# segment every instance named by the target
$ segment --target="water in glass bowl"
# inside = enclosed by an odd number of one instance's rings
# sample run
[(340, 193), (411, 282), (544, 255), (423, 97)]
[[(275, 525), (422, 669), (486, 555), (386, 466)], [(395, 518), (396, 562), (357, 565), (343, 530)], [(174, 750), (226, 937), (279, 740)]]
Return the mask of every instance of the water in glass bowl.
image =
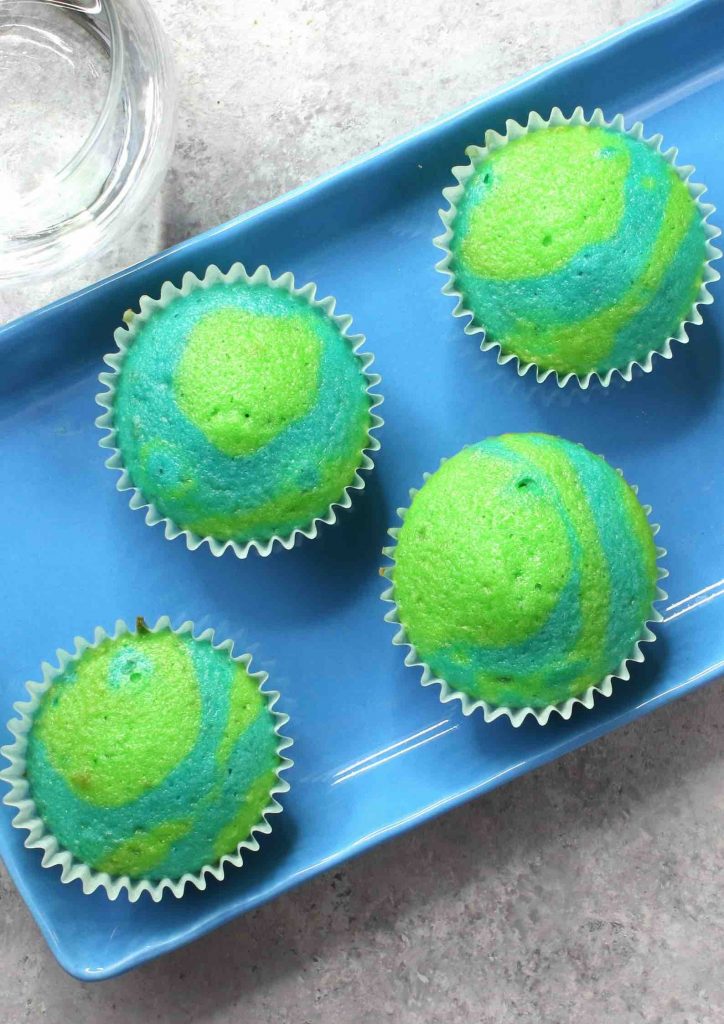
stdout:
[(56, 3), (49, 0), (0, 0), (0, 120), (2, 124), (2, 147), (0, 151), (0, 215), (17, 215), (17, 204), (61, 173), (76, 156), (90, 135), (102, 111), (109, 89), (111, 70), (110, 52), (96, 21), (88, 16), (99, 12), (99, 2)]
[(173, 68), (167, 43), (147, 0), (0, 0), (0, 286), (30, 278), (56, 276), (60, 270), (110, 246), (123, 232), (160, 183), (173, 146), (175, 97)]

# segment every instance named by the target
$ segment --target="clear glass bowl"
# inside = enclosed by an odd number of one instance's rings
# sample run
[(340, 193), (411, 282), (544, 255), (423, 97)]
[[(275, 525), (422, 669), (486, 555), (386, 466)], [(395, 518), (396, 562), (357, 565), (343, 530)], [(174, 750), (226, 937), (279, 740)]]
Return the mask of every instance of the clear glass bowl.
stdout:
[(140, 211), (163, 176), (172, 151), (175, 128), (175, 80), (166, 38), (145, 0), (0, 0), (0, 123), (3, 127), (0, 155), (0, 284), (48, 276), (109, 245)]

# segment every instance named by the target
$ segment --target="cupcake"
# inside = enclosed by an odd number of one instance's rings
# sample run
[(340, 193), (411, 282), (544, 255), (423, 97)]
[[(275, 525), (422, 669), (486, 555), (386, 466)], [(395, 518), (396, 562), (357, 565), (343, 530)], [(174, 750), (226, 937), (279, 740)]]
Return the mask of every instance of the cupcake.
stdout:
[(26, 845), (43, 849), (43, 866), (61, 865), (63, 882), (80, 878), (87, 893), (102, 885), (113, 899), (124, 889), (133, 901), (145, 890), (157, 901), (167, 888), (179, 896), (188, 882), (204, 889), (206, 873), (222, 879), (226, 863), (241, 865), (243, 849), (258, 849), (254, 832), (270, 832), (266, 816), (282, 809), (273, 796), (290, 788), (278, 774), (292, 763), (280, 754), (291, 743), (277, 733), (288, 718), (272, 710), (278, 694), (263, 692), (264, 673), (249, 673), (250, 657), (232, 658), (230, 642), (213, 647), (211, 629), (194, 639), (190, 622), (174, 632), (164, 618), (150, 631), (140, 619), (133, 634), (121, 622), (112, 638), (98, 629), (94, 645), (78, 640), (73, 656), (61, 651), (59, 669), (45, 665), (44, 682), (27, 684), (31, 701), (15, 706), (21, 717), (9, 723), (16, 742), (2, 751), (11, 764), (1, 775), (13, 787), (5, 802), (20, 809), (13, 824), (30, 832)]
[(696, 306), (713, 301), (705, 285), (719, 276), (708, 264), (721, 253), (709, 241), (720, 232), (705, 221), (713, 208), (698, 201), (704, 188), (689, 181), (693, 168), (675, 166), (676, 150), (661, 151), (661, 135), (645, 140), (640, 122), (628, 133), (620, 116), (608, 124), (599, 109), (588, 122), (579, 107), (568, 120), (556, 108), (547, 122), (532, 113), (526, 128), (509, 120), (505, 137), (488, 131), (484, 148), (469, 147), (470, 165), (453, 169), (460, 184), (443, 192), (451, 206), (442, 216), (446, 231), (436, 242), (447, 253), (438, 268), (450, 277), (443, 291), (458, 298), (455, 315), (468, 317), (467, 333), (484, 332), (483, 349), (499, 347), (498, 362), (517, 360), (520, 375), (534, 365), (539, 381), (553, 372), (561, 385), (574, 376), (584, 388), (595, 374), (606, 385), (617, 370), (628, 381), (635, 363), (650, 371), (653, 353), (671, 357), (670, 340), (687, 341), (685, 322), (702, 322)]
[(226, 276), (211, 266), (202, 280), (186, 273), (181, 289), (165, 283), (159, 300), (141, 299), (139, 313), (126, 314), (126, 327), (115, 331), (119, 352), (105, 358), (115, 372), (100, 376), (109, 389), (97, 399), (108, 410), (97, 422), (110, 433), (100, 443), (115, 450), (107, 465), (122, 471), (119, 489), (133, 489), (132, 507), (148, 507), (146, 522), (165, 521), (167, 538), (185, 534), (189, 548), (208, 540), (214, 555), (230, 546), (241, 557), (253, 546), (266, 555), (276, 538), (290, 548), (297, 534), (316, 536), (318, 521), (334, 522), (336, 506), (350, 506), (349, 491), (364, 486), (358, 470), (373, 468), (366, 451), (380, 447), (370, 432), (382, 422), (371, 410), (381, 400), (368, 389), (380, 379), (366, 373), (373, 357), (357, 352), (364, 339), (346, 334), (351, 318), (334, 316), (334, 300), (315, 301), (313, 284), (296, 290), (290, 273), (274, 281), (264, 266), (249, 277), (239, 263)]
[(645, 510), (619, 473), (579, 444), (543, 434), (510, 434), (471, 445), (443, 464), (414, 496), (399, 530), (391, 531), (397, 545), (386, 552), (395, 564), (385, 572), (393, 584), (384, 597), (396, 606), (387, 617), (401, 626), (394, 642), (410, 646), (407, 663), (423, 665), (423, 683), (440, 683), (443, 699), (460, 698), (465, 714), (481, 706), (489, 720), (505, 713), (517, 725), (531, 712), (544, 725), (553, 710), (568, 718), (576, 701), (592, 706), (594, 691), (610, 695), (612, 675), (627, 679), (625, 660), (643, 660), (637, 644), (654, 639), (645, 622), (660, 619), (652, 604), (663, 596), (656, 583), (664, 574), (657, 566), (657, 550)]

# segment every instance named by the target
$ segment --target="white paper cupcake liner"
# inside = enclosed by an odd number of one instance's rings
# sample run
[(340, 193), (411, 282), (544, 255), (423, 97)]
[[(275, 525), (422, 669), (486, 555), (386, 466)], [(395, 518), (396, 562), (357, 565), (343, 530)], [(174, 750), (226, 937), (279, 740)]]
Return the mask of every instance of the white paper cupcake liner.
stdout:
[[(497, 361), (500, 365), (513, 362), (520, 377), (533, 369), (538, 383), (553, 375), (559, 387), (563, 387), (574, 378), (582, 389), (586, 389), (594, 377), (604, 386), (608, 386), (614, 375), (619, 374), (626, 382), (631, 380), (636, 365), (648, 374), (652, 369), (655, 354), (669, 360), (672, 356), (672, 342), (688, 343), (687, 324), (701, 324), (702, 317), (698, 307), (711, 304), (714, 300), (707, 286), (722, 276), (710, 264), (723, 254), (711, 241), (722, 233), (720, 229), (707, 221), (716, 208), (700, 199), (707, 187), (690, 181), (695, 169), (692, 165), (679, 166), (675, 163), (679, 151), (674, 147), (662, 149), (663, 137), (660, 133), (645, 138), (643, 122), (636, 122), (630, 129), (626, 129), (623, 115), (618, 114), (609, 122), (598, 107), (588, 119), (579, 105), (568, 118), (555, 106), (546, 120), (536, 112), (530, 113), (525, 126), (512, 119), (506, 120), (506, 135), (490, 130), (486, 131), (484, 147), (472, 145), (465, 150), (470, 162), (451, 169), (459, 184), (444, 189), (442, 194), (450, 206), (439, 211), (445, 231), (432, 241), (445, 253), (435, 268), (448, 278), (442, 289), (443, 294), (453, 296), (457, 301), (452, 315), (468, 320), (463, 330), (469, 335), (482, 334), (481, 351), (497, 349)], [(633, 360), (621, 368), (612, 368), (601, 374), (593, 370), (581, 376), (573, 372), (562, 373), (552, 368), (542, 368), (532, 361), (528, 362), (511, 352), (504, 353), (499, 342), (487, 339), (484, 326), (476, 322), (476, 314), (466, 306), (462, 293), (457, 289), (455, 275), (451, 267), (453, 256), (450, 246), (458, 204), (468, 180), (489, 154), (528, 133), (562, 125), (587, 125), (609, 128), (641, 141), (664, 158), (686, 185), (699, 211), (706, 235), (706, 258), (700, 291), (676, 334), (664, 340), (659, 348), (652, 349), (643, 361)]]
[[(527, 707), (515, 708), (493, 705), (482, 699), (476, 699), (452, 686), (444, 679), (436, 676), (411, 642), (400, 619), (394, 593), (395, 548), (400, 527), (393, 527), (387, 531), (396, 543), (383, 549), (383, 553), (392, 563), (380, 571), (390, 584), (380, 598), (393, 606), (384, 616), (385, 621), (396, 624), (398, 629), (392, 640), (393, 645), (407, 647), (408, 651), (404, 659), (404, 665), (421, 669), (420, 683), (424, 686), (436, 686), (440, 688), (439, 698), (441, 702), (459, 701), (464, 715), (468, 716), (480, 708), (487, 723), (506, 716), (514, 727), (519, 727), (529, 715), (541, 725), (546, 725), (552, 714), (556, 714), (566, 720), (570, 719), (576, 704), (591, 709), (597, 694), (608, 698), (612, 693), (615, 680), (630, 680), (628, 663), (645, 661), (641, 644), (655, 642), (656, 636), (649, 627), (649, 623), (655, 624), (662, 621), (663, 617), (656, 607), (657, 603), (668, 598), (666, 592), (658, 584), (650, 615), (643, 625), (641, 633), (630, 654), (621, 662), (616, 671), (608, 675), (597, 684), (588, 687), (581, 695), (541, 708)], [(658, 565), (658, 582), (669, 576), (667, 570)], [(656, 546), (657, 562), (666, 556), (666, 549)], [(403, 522), (409, 506), (397, 509), (398, 516)], [(658, 535), (661, 526), (651, 523), (652, 536)], [(411, 504), (419, 488), (411, 488), (409, 492)], [(643, 505), (643, 509), (650, 519), (652, 511), (651, 505)], [(425, 473), (422, 478), (424, 483), (433, 474)], [(634, 493), (638, 495), (638, 487), (629, 484)], [(623, 478), (622, 470), (616, 469), (617, 473)], [(440, 466), (448, 460), (443, 457)]]
[[(29, 833), (23, 844), (28, 848), (43, 850), (42, 866), (46, 868), (61, 867), (60, 881), (64, 883), (81, 882), (84, 893), (89, 894), (100, 888), (114, 901), (123, 891), (133, 903), (146, 891), (155, 903), (167, 892), (180, 899), (188, 885), (205, 891), (208, 876), (223, 881), (227, 866), (241, 867), (245, 851), (259, 850), (256, 834), (269, 834), (272, 830), (268, 817), (283, 810), (275, 796), (289, 791), (290, 784), (280, 775), (294, 764), (284, 753), (294, 742), (279, 732), (289, 720), (289, 716), (274, 709), (280, 693), (264, 688), (268, 673), (250, 671), (251, 655), (234, 656), (232, 640), (213, 645), (214, 630), (208, 628), (194, 638), (227, 652), (231, 659), (241, 664), (257, 683), (275, 722), (274, 728), (280, 762), (276, 771), (277, 781), (270, 792), (270, 799), (258, 823), (254, 825), (248, 837), (239, 843), (235, 852), (222, 856), (217, 863), (204, 865), (197, 873), (186, 873), (178, 879), (150, 880), (111, 875), (97, 870), (76, 859), (70, 851), (61, 846), (38, 813), (25, 772), (27, 742), (34, 715), (45, 692), (70, 663), (76, 661), (90, 648), (94, 648), (110, 636), (98, 626), (92, 642), (76, 636), (72, 653), (59, 649), (56, 653), (57, 665), (42, 663), (42, 680), (25, 683), (30, 699), (14, 703), (14, 709), (19, 717), (10, 720), (8, 728), (15, 738), (13, 743), (0, 748), (0, 753), (10, 764), (0, 772), (0, 779), (11, 785), (2, 802), (18, 810), (12, 822), (14, 827)], [(189, 620), (173, 630), (168, 616), (162, 616), (149, 631), (154, 632), (170, 629), (178, 635), (194, 634), (194, 625)], [(114, 639), (133, 631), (120, 619), (109, 638)]]
[[(201, 279), (191, 272), (184, 273), (180, 288), (167, 280), (162, 286), (158, 300), (145, 295), (139, 301), (139, 312), (128, 310), (124, 316), (125, 326), (115, 329), (114, 338), (119, 350), (105, 356), (104, 361), (112, 370), (99, 374), (99, 381), (107, 389), (96, 396), (96, 402), (106, 410), (96, 421), (96, 425), (106, 432), (99, 445), (112, 451), (105, 466), (121, 473), (116, 485), (118, 491), (132, 491), (129, 504), (132, 509), (146, 509), (145, 520), (148, 526), (163, 524), (166, 539), (184, 538), (188, 549), (194, 550), (206, 543), (214, 556), (220, 556), (229, 548), (238, 558), (245, 558), (252, 549), (262, 556), (268, 556), (276, 544), (289, 551), (300, 538), (315, 539), (322, 523), (330, 525), (336, 522), (338, 509), (348, 509), (352, 503), (352, 492), (361, 491), (366, 485), (360, 472), (372, 470), (374, 465), (371, 455), (380, 449), (380, 441), (372, 432), (382, 427), (384, 420), (373, 411), (382, 404), (383, 397), (371, 390), (379, 385), (381, 378), (378, 374), (368, 372), (374, 358), (373, 354), (360, 351), (365, 341), (364, 335), (348, 333), (353, 317), (335, 314), (336, 299), (330, 297), (316, 299), (316, 284), (310, 283), (300, 288), (295, 286), (293, 274), (288, 271), (274, 280), (268, 267), (262, 264), (250, 276), (243, 265), (237, 261), (225, 274), (212, 264)], [(117, 434), (113, 418), (113, 406), (118, 379), (127, 352), (132, 344), (139, 326), (149, 320), (156, 310), (165, 308), (177, 298), (186, 296), (196, 289), (206, 289), (220, 283), (232, 284), (239, 281), (270, 286), (305, 300), (311, 306), (321, 309), (336, 326), (360, 360), (362, 372), (367, 382), (366, 392), (371, 398), (369, 443), (360, 453), (360, 461), (354, 476), (337, 500), (330, 505), (325, 514), (314, 518), (305, 526), (295, 528), (289, 535), (275, 535), (265, 540), (250, 539), (244, 542), (218, 539), (183, 528), (164, 515), (133, 483), (124, 465), (121, 451), (117, 448)]]

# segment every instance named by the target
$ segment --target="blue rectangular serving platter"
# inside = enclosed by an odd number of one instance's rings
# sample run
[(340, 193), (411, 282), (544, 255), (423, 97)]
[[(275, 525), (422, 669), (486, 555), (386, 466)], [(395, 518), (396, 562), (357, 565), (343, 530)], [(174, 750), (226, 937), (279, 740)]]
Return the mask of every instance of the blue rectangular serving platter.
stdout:
[[(59, 962), (80, 980), (107, 978), (188, 941), (356, 853), (626, 723), (716, 677), (724, 663), (724, 556), (722, 455), (724, 297), (714, 284), (715, 304), (670, 362), (657, 361), (653, 374), (585, 392), (519, 377), (462, 333), (435, 269), (440, 193), (469, 143), (482, 141), (485, 130), (556, 105), (623, 113), (680, 146), (680, 162), (695, 164), (711, 201), (724, 211), (724, 2), (699, 0), (668, 9), (313, 184), (9, 325), (0, 332), (0, 467), (4, 633), (0, 659), (0, 712), (5, 722), (43, 658), (119, 618), (170, 616), (177, 624), (188, 618), (251, 651), (282, 694), (295, 742), (286, 809), (256, 855), (205, 892), (132, 905), (60, 883), (57, 870), (41, 869), (39, 852), (26, 850), (5, 806), (0, 812), (0, 852)], [(199, 274), (211, 261), (225, 268), (237, 259), (317, 282), (366, 335), (383, 379), (385, 425), (377, 468), (352, 510), (314, 541), (264, 559), (213, 558), (205, 547), (193, 554), (130, 511), (103, 459), (94, 422), (98, 371), (124, 310), (189, 268)], [(543, 728), (530, 721), (515, 731), (505, 719), (487, 726), (479, 714), (467, 719), (404, 668), (381, 602), (381, 549), (397, 508), (440, 458), (486, 435), (519, 430), (547, 430), (582, 442), (620, 467), (654, 508), (671, 573), (664, 625), (629, 683), (619, 683), (612, 698)]]

